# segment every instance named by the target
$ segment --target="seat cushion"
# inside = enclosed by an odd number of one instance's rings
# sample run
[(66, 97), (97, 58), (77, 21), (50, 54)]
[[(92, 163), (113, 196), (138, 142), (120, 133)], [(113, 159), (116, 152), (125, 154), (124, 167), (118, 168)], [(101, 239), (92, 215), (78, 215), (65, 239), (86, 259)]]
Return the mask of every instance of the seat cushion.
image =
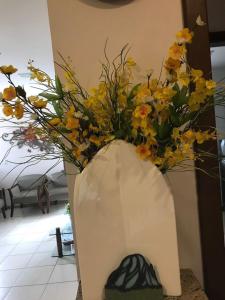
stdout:
[(64, 171), (59, 171), (61, 172), (56, 172), (48, 176), (49, 181), (54, 184), (55, 187), (65, 187), (67, 186), (67, 182), (66, 175)]
[(46, 177), (41, 174), (32, 174), (30, 175), (21, 176), (17, 181), (19, 185), (21, 191), (25, 191), (37, 189), (37, 187), (41, 185)]
[(32, 203), (37, 202), (37, 190), (33, 190), (29, 191), (22, 191), (18, 194), (14, 194), (13, 196), (14, 202), (17, 202), (22, 203), (20, 202)]
[(68, 195), (68, 188), (66, 187), (50, 187), (48, 188), (49, 194), (49, 196), (53, 196), (64, 195)]

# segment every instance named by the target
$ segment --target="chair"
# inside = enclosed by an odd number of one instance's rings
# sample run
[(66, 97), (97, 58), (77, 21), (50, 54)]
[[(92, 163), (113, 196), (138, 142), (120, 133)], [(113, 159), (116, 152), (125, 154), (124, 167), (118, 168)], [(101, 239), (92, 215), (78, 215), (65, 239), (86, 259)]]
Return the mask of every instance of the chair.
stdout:
[(3, 217), (6, 218), (6, 212), (5, 214), (6, 206), (6, 200), (5, 193), (5, 189), (1, 188), (3, 189), (0, 189), (0, 207)]
[(21, 208), (25, 204), (33, 204), (37, 203), (39, 206), (42, 212), (44, 213), (43, 205), (42, 201), (42, 197), (40, 197), (39, 189), (47, 180), (46, 176), (41, 174), (34, 174), (30, 175), (27, 175), (19, 177), (16, 184), (15, 184), (9, 189), (8, 190), (10, 195), (11, 203), (11, 217), (13, 217), (15, 204), (20, 204)]

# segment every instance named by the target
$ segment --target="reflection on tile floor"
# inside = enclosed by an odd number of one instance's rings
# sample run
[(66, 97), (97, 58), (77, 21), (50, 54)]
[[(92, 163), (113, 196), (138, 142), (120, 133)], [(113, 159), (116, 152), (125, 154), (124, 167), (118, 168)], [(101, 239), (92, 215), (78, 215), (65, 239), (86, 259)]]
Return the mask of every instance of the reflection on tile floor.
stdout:
[(56, 247), (55, 236), (49, 236), (49, 232), (56, 227), (60, 227), (68, 216), (64, 215), (64, 206), (58, 205), (52, 207), (49, 215), (42, 215), (37, 208), (31, 208), (16, 209), (13, 219), (8, 216), (6, 220), (0, 217), (0, 300), (75, 300), (78, 286), (75, 262), (73, 257), (56, 258), (51, 256)]

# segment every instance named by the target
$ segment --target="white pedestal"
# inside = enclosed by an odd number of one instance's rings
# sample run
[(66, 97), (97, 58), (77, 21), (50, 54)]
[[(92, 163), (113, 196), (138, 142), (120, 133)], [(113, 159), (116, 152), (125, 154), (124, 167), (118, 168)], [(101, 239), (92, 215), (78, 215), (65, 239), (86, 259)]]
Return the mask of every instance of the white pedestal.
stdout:
[(157, 168), (149, 162), (143, 161), (136, 154), (135, 147), (122, 141), (115, 141), (101, 150), (92, 161), (76, 179), (74, 198), (76, 236), (79, 255), (80, 274), (82, 283), (83, 300), (103, 300), (104, 286), (110, 273), (116, 268), (124, 257), (130, 254), (139, 253), (148, 258), (155, 268), (158, 278), (163, 286), (165, 294), (172, 296), (177, 296), (181, 294), (175, 215), (173, 198), (169, 188), (163, 176)]

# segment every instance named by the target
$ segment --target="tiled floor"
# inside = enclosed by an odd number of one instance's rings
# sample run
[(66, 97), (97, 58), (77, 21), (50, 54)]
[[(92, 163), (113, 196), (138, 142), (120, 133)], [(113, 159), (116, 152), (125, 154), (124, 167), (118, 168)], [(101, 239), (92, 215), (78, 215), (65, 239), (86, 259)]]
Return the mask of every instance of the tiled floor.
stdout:
[(50, 214), (46, 215), (42, 215), (37, 208), (30, 208), (16, 209), (14, 217), (11, 220), (9, 217), (5, 220), (0, 216), (0, 300), (75, 300), (78, 286), (75, 262), (73, 257), (65, 257), (61, 259), (51, 256), (56, 246), (55, 237), (50, 237), (49, 232), (52, 228), (59, 227), (63, 224), (68, 216), (64, 215), (64, 209), (61, 205), (52, 206)]

